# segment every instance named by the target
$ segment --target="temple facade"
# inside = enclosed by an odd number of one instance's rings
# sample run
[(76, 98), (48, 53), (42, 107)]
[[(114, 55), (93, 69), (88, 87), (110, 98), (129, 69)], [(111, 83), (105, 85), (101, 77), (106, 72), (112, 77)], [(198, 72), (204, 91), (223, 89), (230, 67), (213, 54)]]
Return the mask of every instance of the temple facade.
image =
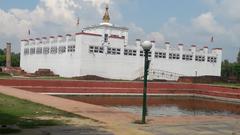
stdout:
[[(54, 36), (31, 39), (27, 39), (21, 40), (21, 52), (20, 67), (27, 72), (33, 73), (40, 69), (49, 69), (55, 73), (63, 77), (76, 77), (89, 75), (93, 75), (106, 78), (113, 79), (132, 80), (143, 77), (144, 63), (144, 54), (141, 45), (141, 40), (137, 38), (135, 44), (130, 45), (128, 42), (128, 27), (121, 27), (111, 24), (108, 9), (107, 7), (101, 24), (84, 28), (78, 33)], [(198, 48), (194, 44), (190, 47), (185, 47), (182, 43), (174, 46), (167, 42), (164, 44), (159, 44), (152, 41), (153, 46), (149, 54), (150, 59), (151, 61), (149, 71), (149, 79), (155, 79), (176, 80), (181, 76), (202, 76), (206, 75), (215, 76), (221, 76), (222, 48), (216, 48), (209, 50), (208, 47)]]

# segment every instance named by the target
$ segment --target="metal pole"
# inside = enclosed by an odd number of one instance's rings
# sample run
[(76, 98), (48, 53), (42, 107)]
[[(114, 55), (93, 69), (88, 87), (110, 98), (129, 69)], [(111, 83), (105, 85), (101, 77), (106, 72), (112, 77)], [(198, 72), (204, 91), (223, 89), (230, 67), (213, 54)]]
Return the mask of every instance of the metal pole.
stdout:
[(148, 54), (149, 50), (144, 50), (145, 57), (144, 70), (144, 82), (143, 97), (143, 101), (142, 116), (142, 124), (145, 124), (146, 123), (145, 119), (146, 120), (145, 116), (146, 118), (147, 108), (147, 77), (148, 63)]

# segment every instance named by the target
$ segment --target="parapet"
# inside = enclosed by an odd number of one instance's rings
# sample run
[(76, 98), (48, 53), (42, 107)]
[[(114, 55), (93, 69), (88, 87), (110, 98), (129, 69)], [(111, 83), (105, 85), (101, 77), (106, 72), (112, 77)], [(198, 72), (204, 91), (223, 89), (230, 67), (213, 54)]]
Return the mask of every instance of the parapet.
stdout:
[(75, 41), (75, 35), (73, 36), (70, 34), (66, 34), (65, 36), (61, 35), (56, 36), (52, 36), (39, 38), (32, 39), (34, 38), (29, 39), (25, 39), (21, 40), (21, 43), (25, 45), (33, 45), (42, 43), (43, 44), (48, 44), (50, 42), (60, 42), (71, 41)]

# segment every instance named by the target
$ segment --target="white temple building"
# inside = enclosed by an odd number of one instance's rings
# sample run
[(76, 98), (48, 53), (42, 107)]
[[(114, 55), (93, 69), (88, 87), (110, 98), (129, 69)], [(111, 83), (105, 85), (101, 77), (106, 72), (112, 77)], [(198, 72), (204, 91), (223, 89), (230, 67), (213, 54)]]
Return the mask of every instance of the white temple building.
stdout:
[[(141, 40), (137, 39), (135, 45), (128, 45), (128, 28), (116, 26), (111, 24), (108, 9), (107, 7), (101, 24), (84, 28), (80, 33), (62, 35), (32, 39), (21, 40), (21, 54), (20, 67), (28, 73), (33, 73), (40, 69), (49, 69), (62, 77), (75, 77), (91, 75), (112, 79), (132, 80), (143, 77), (144, 64), (144, 60), (142, 47), (140, 46)], [(211, 50), (206, 47), (200, 49), (193, 45), (190, 47), (186, 47), (181, 44), (173, 47), (168, 41), (163, 45), (161, 45), (152, 41), (153, 46), (149, 54), (151, 62), (149, 72), (149, 79), (155, 79), (176, 80), (181, 76), (203, 76), (207, 75), (212, 76), (221, 76), (222, 48), (215, 48)]]

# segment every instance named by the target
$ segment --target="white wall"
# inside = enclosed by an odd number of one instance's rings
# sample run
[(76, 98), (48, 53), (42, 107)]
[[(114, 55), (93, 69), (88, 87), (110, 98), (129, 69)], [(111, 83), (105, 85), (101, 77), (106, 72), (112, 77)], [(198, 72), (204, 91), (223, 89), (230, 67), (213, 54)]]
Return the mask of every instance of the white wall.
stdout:
[[(117, 79), (132, 80), (137, 78), (143, 75), (143, 66), (144, 58), (139, 55), (141, 49), (140, 45), (140, 41), (137, 41), (135, 46), (125, 46), (126, 41), (127, 37), (125, 39), (115, 38), (109, 38), (109, 43), (103, 43), (103, 36), (106, 30), (99, 29), (90, 31), (87, 32), (97, 32), (93, 34), (99, 34), (101, 35), (77, 34), (75, 41), (67, 41), (63, 43), (58, 42), (53, 44), (44, 44), (26, 45), (27, 41), (21, 41), (21, 54), (20, 65), (22, 69), (29, 73), (33, 73), (39, 69), (51, 69), (54, 73), (59, 75), (63, 77), (70, 77), (90, 75), (94, 75), (113, 79)], [(181, 45), (176, 49), (172, 49), (169, 44), (164, 45), (165, 47), (161, 49), (154, 44), (152, 49), (152, 53), (151, 62), (150, 68), (158, 70), (166, 71), (179, 74), (186, 76), (200, 76), (205, 75), (220, 76), (221, 70), (222, 50), (218, 49), (214, 49), (210, 53), (206, 47), (203, 51), (197, 51), (196, 47), (192, 47), (190, 51), (188, 50), (184, 50)], [(27, 48), (49, 46), (50, 49), (52, 45), (53, 46), (60, 46), (65, 45), (67, 50), (68, 45), (76, 45), (76, 52), (68, 52), (61, 54), (44, 54), (24, 55), (24, 48)], [(121, 55), (111, 55), (106, 53), (89, 53), (89, 45), (96, 46), (103, 46), (105, 50), (108, 47), (121, 48)], [(195, 61), (195, 57), (190, 61), (186, 61), (182, 60), (182, 54), (193, 54), (193, 56), (196, 54), (204, 55), (206, 57), (204, 62)], [(124, 50), (125, 48), (137, 50), (137, 56), (124, 56)], [(154, 58), (155, 51), (166, 52), (167, 54), (167, 59), (158, 58)], [(168, 54), (172, 52), (181, 54), (178, 60), (169, 59)], [(207, 56), (212, 56), (217, 57), (217, 62), (213, 63), (207, 62)], [(111, 34), (121, 33), (121, 31), (115, 30), (111, 28), (108, 32)], [(127, 31), (122, 33), (126, 35), (127, 35)]]

